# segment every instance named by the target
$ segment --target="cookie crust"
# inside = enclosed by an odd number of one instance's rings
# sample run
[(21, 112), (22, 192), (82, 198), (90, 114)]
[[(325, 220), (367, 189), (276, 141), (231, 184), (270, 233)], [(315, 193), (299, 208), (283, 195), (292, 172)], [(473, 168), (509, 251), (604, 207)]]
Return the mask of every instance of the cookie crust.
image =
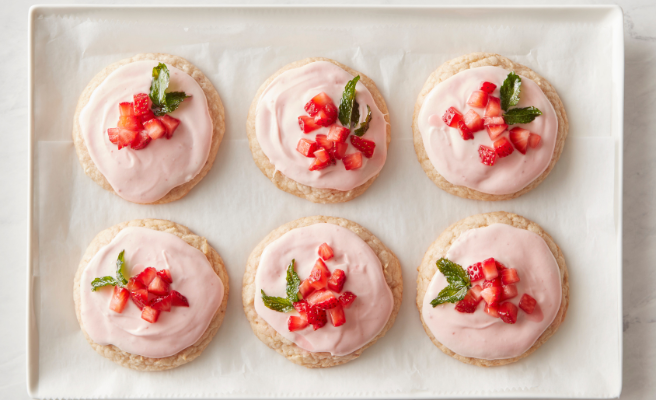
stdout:
[(319, 57), (314, 57), (294, 62), (283, 67), (268, 78), (260, 87), (250, 107), (246, 124), (247, 137), (254, 161), (263, 174), (273, 182), (275, 186), (282, 190), (315, 203), (339, 203), (349, 201), (363, 194), (379, 175), (377, 174), (361, 185), (348, 191), (343, 191), (332, 189), (315, 188), (299, 183), (277, 171), (261, 148), (257, 139), (255, 125), (257, 106), (263, 93), (273, 80), (284, 72), (318, 61), (324, 61), (332, 63), (338, 66), (354, 76), (360, 75), (360, 80), (370, 92), (379, 110), (383, 113), (387, 126), (387, 149), (391, 140), (391, 129), (388, 110), (383, 97), (372, 79), (361, 73), (349, 67), (331, 59)]
[[(149, 219), (125, 221), (100, 232), (89, 245), (82, 258), (75, 276), (73, 291), (76, 315), (83, 334), (93, 349), (104, 357), (124, 367), (141, 371), (162, 371), (178, 367), (191, 361), (198, 357), (208, 345), (217, 332), (223, 321), (226, 312), (229, 292), (229, 278), (223, 261), (217, 251), (208, 244), (206, 239), (192, 233), (187, 227), (167, 220)], [(81, 318), (81, 311), (80, 280), (83, 272), (89, 262), (100, 249), (111, 242), (118, 234), (122, 230), (129, 227), (142, 227), (172, 234), (180, 238), (193, 247), (203, 252), (224, 285), (224, 295), (221, 304), (214, 315), (207, 329), (195, 343), (176, 354), (165, 358), (150, 358), (126, 352), (113, 345), (101, 345), (93, 341), (85, 330)]]
[[(401, 267), (399, 261), (392, 251), (370, 232), (358, 224), (342, 218), (321, 216), (313, 216), (299, 219), (280, 226), (267, 235), (254, 249), (248, 259), (243, 279), (242, 296), (244, 311), (253, 331), (262, 342), (296, 364), (311, 368), (322, 368), (340, 365), (358, 358), (364, 350), (371, 346), (391, 328), (400, 309), (403, 291), (403, 285)], [(310, 352), (301, 348), (278, 333), (263, 319), (258, 315), (254, 307), (255, 291), (255, 277), (262, 253), (267, 245), (293, 229), (312, 225), (318, 223), (331, 223), (348, 229), (356, 234), (369, 245), (381, 262), (386, 281), (392, 292), (394, 305), (388, 321), (380, 333), (361, 348), (350, 354), (342, 356), (334, 356), (327, 352)]]
[(191, 180), (170, 190), (164, 197), (151, 203), (137, 203), (141, 204), (165, 204), (179, 199), (185, 196), (195, 185), (199, 183), (212, 167), (225, 131), (225, 111), (220, 96), (208, 78), (196, 67), (185, 59), (177, 56), (161, 53), (143, 53), (117, 62), (106, 67), (95, 76), (83, 91), (78, 101), (74, 118), (74, 126), (72, 134), (79, 161), (86, 175), (103, 188), (118, 195), (102, 173), (98, 170), (91, 157), (84, 141), (79, 122), (79, 116), (82, 110), (88, 103), (91, 95), (96, 88), (113, 72), (124, 65), (143, 60), (156, 60), (173, 66), (183, 71), (192, 77), (201, 87), (207, 99), (209, 113), (213, 124), (213, 134), (207, 161), (199, 173)]
[[(567, 266), (562, 252), (550, 235), (543, 230), (539, 225), (519, 215), (506, 212), (492, 212), (468, 217), (455, 223), (442, 232), (427, 250), (418, 269), (416, 304), (422, 324), (426, 333), (434, 344), (444, 353), (464, 363), (486, 367), (500, 366), (510, 364), (530, 355), (549, 339), (558, 329), (566, 317), (569, 300), (569, 280)], [(423, 301), (429, 285), (437, 269), (435, 262), (446, 255), (449, 249), (459, 236), (471, 229), (485, 227), (497, 223), (502, 223), (530, 231), (538, 235), (546, 242), (558, 265), (560, 272), (562, 292), (561, 305), (553, 321), (531, 347), (525, 353), (513, 358), (494, 360), (488, 360), (462, 356), (450, 350), (436, 339), (424, 321), (422, 314)]]
[[(561, 155), (569, 129), (568, 118), (561, 100), (553, 86), (545, 79), (527, 67), (498, 54), (481, 52), (468, 54), (448, 61), (435, 70), (428, 78), (423, 87), (415, 104), (412, 127), (414, 146), (419, 162), (427, 175), (437, 186), (449, 193), (460, 197), (477, 200), (489, 201), (508, 200), (521, 196), (538, 186), (549, 174)], [(514, 193), (499, 195), (485, 193), (463, 186), (455, 185), (447, 181), (435, 168), (428, 157), (418, 125), (418, 116), (425, 99), (430, 92), (441, 82), (464, 70), (484, 66), (495, 66), (514, 71), (518, 74), (526, 77), (534, 81), (544, 93), (554, 108), (558, 122), (557, 136), (553, 154), (550, 163), (543, 173), (525, 187)]]

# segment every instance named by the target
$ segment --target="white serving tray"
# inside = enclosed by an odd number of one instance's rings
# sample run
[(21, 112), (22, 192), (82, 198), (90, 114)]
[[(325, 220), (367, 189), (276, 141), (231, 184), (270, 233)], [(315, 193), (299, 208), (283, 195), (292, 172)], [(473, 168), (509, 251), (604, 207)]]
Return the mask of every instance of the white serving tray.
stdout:
[[(28, 328), (28, 393), (35, 398), (577, 398), (610, 398), (620, 396), (622, 377), (622, 171), (624, 51), (622, 10), (614, 6), (572, 7), (306, 7), (300, 6), (204, 7), (35, 6), (29, 14), (29, 103)], [(310, 370), (294, 365), (261, 343), (252, 333), (241, 308), (241, 280), (246, 260), (252, 248), (271, 230), (292, 219), (318, 214), (341, 216), (365, 225), (395, 252), (402, 262), (405, 288), (402, 309), (392, 330), (355, 362), (325, 370)], [(165, 218), (184, 224), (210, 241), (227, 263), (231, 289), (225, 323), (202, 356), (188, 365), (166, 372), (144, 373), (127, 370), (97, 355), (85, 341), (76, 322), (71, 288), (81, 254), (97, 232), (119, 222), (136, 218)], [(500, 210), (515, 212), (540, 223), (563, 249), (570, 273), (570, 305), (567, 318), (557, 334), (531, 356), (510, 366), (486, 369), (458, 363), (435, 348), (424, 333), (414, 304), (416, 268), (428, 246), (446, 226), (471, 214)], [(474, 51), (498, 52), (526, 65), (547, 78), (557, 88), (570, 118), (570, 133), (561, 160), (543, 184), (518, 200), (491, 203), (459, 199), (440, 190), (425, 176), (414, 153), (410, 126), (415, 99), (427, 76), (445, 60)], [(186, 58), (203, 70), (219, 91), (226, 108), (227, 130), (213, 169), (185, 199), (166, 205), (146, 206), (131, 204), (98, 187), (81, 170), (71, 141), (72, 119), (79, 94), (96, 73), (109, 63), (143, 52), (169, 52)], [(375, 80), (390, 109), (393, 140), (381, 176), (364, 195), (349, 203), (334, 205), (313, 204), (278, 190), (260, 173), (251, 158), (245, 134), (245, 120), (249, 104), (261, 82), (286, 63), (312, 56), (331, 57), (368, 75)]]

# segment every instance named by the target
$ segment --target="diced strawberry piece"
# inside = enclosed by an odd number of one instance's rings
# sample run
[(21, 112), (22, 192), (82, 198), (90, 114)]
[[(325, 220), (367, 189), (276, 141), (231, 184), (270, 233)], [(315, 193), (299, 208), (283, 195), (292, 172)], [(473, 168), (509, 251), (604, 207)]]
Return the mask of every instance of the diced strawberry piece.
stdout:
[(327, 281), (330, 276), (330, 272), (323, 261), (321, 259), (317, 259), (308, 279), (309, 284), (316, 290), (322, 289), (326, 287)]
[(347, 291), (342, 294), (339, 298), (339, 300), (343, 308), (349, 308), (353, 302), (354, 302), (357, 297), (356, 295), (349, 291)]
[(117, 125), (118, 128), (126, 129), (135, 131), (139, 131), (143, 129), (143, 126), (139, 118), (135, 116), (120, 116), (119, 121)]
[(458, 124), (463, 118), (462, 114), (455, 108), (453, 107), (448, 108), (445, 113), (442, 118), (442, 119), (445, 123), (447, 125), (454, 128), (458, 126)]
[(327, 282), (327, 288), (338, 293), (342, 291), (344, 284), (346, 280), (346, 276), (343, 270), (337, 268), (331, 275)]
[(498, 117), (502, 115), (500, 100), (499, 98), (493, 96), (489, 96), (489, 100), (486, 107), (484, 114), (485, 117)]
[(327, 139), (332, 141), (335, 142), (345, 142), (351, 131), (347, 128), (335, 125), (334, 124), (331, 128), (327, 137)]
[(507, 268), (502, 271), (501, 272), (501, 279), (503, 284), (505, 285), (512, 284), (516, 283), (520, 281), (520, 279), (516, 270), (517, 269), (511, 268)]
[(302, 297), (305, 298), (312, 293), (315, 289), (314, 288), (307, 279), (303, 281), (299, 287), (299, 291)]
[(463, 140), (469, 140), (474, 138), (473, 133), (467, 126), (464, 121), (459, 121), (457, 125), (457, 128)]
[(468, 101), (467, 100), (467, 104), (473, 107), (480, 108), (486, 107), (486, 106), (488, 102), (488, 93), (485, 92), (481, 90), (477, 90), (479, 91), (473, 91)]
[(533, 133), (532, 132), (529, 136), (529, 142), (528, 140), (529, 147), (534, 148), (540, 147), (539, 146), (541, 142), (541, 136)]
[(134, 110), (134, 115), (138, 116), (146, 114), (150, 109), (150, 100), (148, 95), (144, 93), (140, 93), (133, 96), (134, 104), (133, 102)]
[(142, 115), (138, 116), (138, 117), (142, 123), (142, 124), (152, 119), (156, 118), (156, 117), (153, 112), (149, 110), (148, 112)]
[(323, 260), (326, 261), (330, 259), (334, 256), (334, 253), (332, 249), (327, 243), (324, 243), (319, 246), (318, 253)]
[(118, 148), (119, 150), (123, 148), (131, 145), (138, 133), (137, 131), (133, 131), (131, 130), (119, 128), (118, 135)]
[(342, 160), (344, 157), (348, 148), (348, 143), (342, 142), (337, 142), (339, 143), (334, 143), (334, 146), (331, 151), (331, 154), (335, 160)]
[(490, 280), (485, 280), (483, 283), (483, 287), (484, 289), (490, 287), (497, 287), (501, 288), (503, 286), (500, 278), (498, 276), (497, 278)]
[(172, 299), (172, 306), (189, 307), (189, 303), (186, 297), (174, 290), (170, 291), (170, 295)]
[(314, 162), (310, 165), (309, 170), (312, 171), (320, 170), (325, 168), (331, 165), (331, 160), (329, 154), (328, 156), (328, 161), (323, 161), (318, 158), (315, 158)]
[(130, 293), (127, 289), (115, 286), (113, 290), (113, 294), (110, 303), (109, 308), (113, 311), (118, 313), (122, 313), (127, 303), (128, 298), (130, 297)]
[(288, 319), (288, 330), (291, 332), (302, 330), (308, 326), (308, 322), (307, 320), (297, 316), (290, 316)]
[(108, 131), (108, 135), (110, 142), (114, 144), (118, 144), (119, 142), (119, 138), (118, 133), (119, 135), (119, 129), (117, 128), (109, 128)]
[(484, 277), (482, 270), (482, 265), (480, 262), (469, 266), (467, 269), (468, 274), (471, 282), (475, 282), (485, 278)]
[(360, 168), (362, 165), (362, 154), (361, 152), (357, 152), (344, 156), (343, 158), (343, 162), (346, 170), (352, 170)]
[(510, 142), (506, 137), (501, 137), (494, 142), (494, 146), (496, 153), (499, 158), (503, 158), (509, 156), (514, 151), (513, 147)]
[(345, 314), (343, 309), (341, 305), (338, 304), (337, 306), (333, 308), (328, 310), (328, 313), (330, 316), (333, 326), (338, 327), (342, 325), (346, 322), (345, 318)]
[(332, 122), (330, 124), (335, 123), (338, 117), (338, 110), (336, 106), (332, 103), (330, 103), (325, 106), (324, 111), (328, 117)]
[(498, 276), (498, 272), (496, 266), (496, 264), (494, 258), (490, 258), (485, 260), (482, 262), (482, 267), (484, 275), (486, 280), (491, 280), (497, 277)]
[(307, 315), (308, 323), (313, 326), (313, 329), (316, 330), (324, 326), (327, 322), (327, 318), (326, 311), (317, 307), (309, 307), (307, 311)]
[(126, 285), (126, 289), (131, 292), (142, 289), (146, 289), (146, 286), (142, 284), (139, 280), (136, 279), (136, 277), (132, 277), (128, 280), (128, 284)]
[(493, 125), (504, 125), (505, 121), (503, 117), (502, 116), (498, 116), (496, 117), (485, 117), (483, 118), (484, 126)]
[(135, 137), (135, 138), (130, 145), (133, 150), (140, 150), (146, 148), (151, 141), (152, 140), (147, 131), (145, 130), (141, 130)]
[(317, 134), (315, 138), (318, 147), (325, 148), (323, 149), (329, 150), (333, 148), (334, 143), (330, 140), (328, 140), (327, 136), (322, 134)]
[(510, 130), (509, 136), (510, 140), (516, 149), (522, 154), (526, 154), (529, 139), (531, 132), (525, 129), (517, 127)]
[(298, 119), (299, 125), (301, 129), (304, 133), (308, 133), (320, 128), (321, 126), (314, 121), (314, 118), (306, 116), (299, 116)]
[(304, 107), (305, 111), (311, 116), (315, 116), (318, 112), (320, 110), (324, 109), (328, 104), (334, 105), (333, 101), (325, 92), (321, 92), (310, 100)]
[(501, 301), (503, 292), (501, 287), (489, 287), (482, 290), (481, 295), (486, 303), (486, 304), (491, 305), (496, 305)]
[(464, 116), (464, 121), (466, 125), (472, 133), (474, 133), (484, 129), (483, 119), (471, 108)]
[(177, 119), (168, 115), (164, 115), (160, 117), (159, 118), (160, 122), (163, 124), (166, 129), (166, 138), (169, 139), (172, 137), (175, 131), (180, 124), (180, 120)]
[(166, 282), (170, 284), (170, 283), (174, 282), (172, 281), (172, 277), (169, 269), (162, 269), (157, 272), (157, 275), (161, 278)]
[(150, 304), (150, 307), (156, 310), (161, 311), (170, 312), (172, 305), (172, 296), (170, 293), (169, 295), (155, 298)]
[(472, 296), (472, 297), (476, 302), (477, 305), (482, 299), (481, 292), (483, 291), (483, 287), (479, 285), (475, 285), (470, 289), (470, 293)]
[(336, 113), (333, 119), (333, 117), (331, 113), (330, 115), (324, 108), (323, 110), (319, 110), (314, 119), (315, 124), (322, 126), (327, 127), (331, 125), (336, 122)]
[(311, 158), (315, 157), (314, 152), (318, 150), (318, 146), (316, 142), (310, 141), (312, 140), (301, 138), (298, 143), (296, 150), (300, 153), (306, 157)]
[(497, 86), (494, 84), (490, 82), (485, 81), (481, 83), (480, 90), (490, 94), (495, 90)]
[(503, 133), (505, 132), (508, 127), (506, 124), (502, 124), (498, 125), (489, 125), (485, 126), (486, 129), (489, 136), (491, 140), (495, 140), (498, 137)]
[(151, 267), (147, 267), (140, 273), (136, 276), (136, 279), (140, 281), (144, 286), (144, 287), (148, 287), (148, 286), (157, 275), (155, 268)]
[(478, 303), (471, 294), (471, 292), (468, 292), (463, 299), (456, 303), (455, 310), (464, 313), (475, 313)]
[(161, 296), (168, 294), (169, 290), (169, 284), (160, 277), (156, 276), (151, 282), (148, 286), (148, 292), (152, 293), (156, 295)]
[(156, 310), (149, 306), (144, 306), (142, 310), (141, 318), (145, 320), (150, 323), (154, 323), (157, 322), (160, 312), (159, 310)]
[(297, 302), (293, 303), (293, 306), (300, 315), (301, 317), (307, 321), (307, 311), (309, 307), (309, 306), (306, 300), (300, 300)]
[(518, 309), (513, 303), (509, 302), (504, 302), (498, 306), (498, 310), (497, 311), (502, 321), (509, 324), (513, 324), (517, 321), (517, 317)]
[(145, 122), (143, 125), (145, 130), (150, 138), (155, 140), (165, 136), (166, 134), (166, 129), (159, 119), (155, 118)]
[(479, 151), (479, 156), (482, 164), (489, 166), (493, 166), (495, 164), (497, 157), (495, 150), (487, 146), (481, 145), (480, 144)]
[(513, 298), (517, 296), (518, 292), (517, 287), (513, 284), (509, 284), (511, 285), (506, 285), (502, 287), (503, 292), (503, 296), (502, 294), (504, 300), (508, 300)]
[(359, 136), (351, 135), (350, 138), (352, 145), (358, 150), (363, 153), (364, 157), (370, 158), (373, 156), (376, 144), (372, 141), (358, 137)]
[(339, 301), (331, 291), (326, 289), (322, 289), (314, 292), (306, 299), (309, 305), (313, 307), (318, 307), (322, 309), (330, 309), (335, 307), (339, 305)]
[(322, 163), (328, 163), (332, 160), (329, 154), (325, 149), (321, 148), (312, 153), (316, 159)]
[(495, 262), (497, 269), (499, 272), (500, 273), (504, 270), (506, 269), (505, 265), (500, 262), (499, 261), (495, 259)]
[(487, 314), (495, 318), (499, 318), (498, 309), (498, 307), (496, 306), (491, 306), (486, 304), (484, 310)]
[(533, 297), (526, 293), (525, 293), (520, 300), (519, 304), (519, 308), (520, 308), (525, 312), (528, 314), (532, 314), (534, 311), (537, 304), (537, 302)]
[(120, 116), (134, 116), (134, 114), (133, 103), (129, 102), (120, 102), (119, 105)]
[(149, 304), (148, 299), (148, 292), (146, 288), (145, 287), (142, 289), (138, 289), (132, 292), (131, 293), (131, 298), (132, 300), (139, 309), (142, 309)]

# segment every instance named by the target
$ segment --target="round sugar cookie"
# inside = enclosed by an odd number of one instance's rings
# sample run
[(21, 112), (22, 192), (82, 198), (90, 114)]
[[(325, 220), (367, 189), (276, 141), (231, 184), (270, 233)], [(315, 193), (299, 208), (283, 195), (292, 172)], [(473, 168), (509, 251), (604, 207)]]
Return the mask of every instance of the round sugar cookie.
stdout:
[[(327, 58), (315, 57), (294, 62), (283, 67), (267, 79), (260, 87), (250, 107), (246, 125), (248, 139), (253, 158), (259, 169), (281, 190), (316, 203), (337, 203), (349, 201), (363, 194), (378, 176), (384, 164), (391, 139), (391, 129), (388, 111), (385, 101), (375, 84), (369, 77), (338, 62)], [(323, 188), (300, 182), (302, 173), (295, 170), (294, 174), (300, 174), (296, 180), (286, 175), (277, 168), (264, 151), (262, 145), (258, 140), (257, 132), (258, 104), (265, 93), (272, 83), (283, 74), (291, 70), (297, 69), (316, 62), (325, 62), (333, 64), (353, 77), (360, 75), (358, 85), (363, 84), (375, 104), (369, 104), (372, 108), (373, 117), (371, 129), (382, 130), (381, 138), (375, 141), (376, 145), (373, 158), (381, 163), (380, 168), (368, 167), (367, 163), (373, 161), (363, 157), (363, 165), (362, 170), (353, 170), (349, 173), (365, 174), (370, 177), (351, 188), (342, 190), (331, 188)], [(313, 140), (316, 132), (327, 134), (329, 129), (321, 128), (317, 131), (303, 135), (296, 122), (296, 126), (291, 128), (294, 133), (299, 132), (298, 139), (305, 138)], [(290, 157), (297, 156), (295, 141), (292, 148), (283, 150)], [(361, 123), (367, 110), (363, 102), (360, 106)], [(294, 114), (294, 118), (306, 114), (301, 104), (298, 108), (298, 112)], [(338, 95), (331, 97), (334, 103), (338, 108), (342, 91)], [(336, 165), (327, 168), (326, 172), (332, 168), (345, 168), (338, 160)], [(368, 132), (363, 135), (362, 139), (371, 139), (372, 134)], [(316, 88), (305, 101), (321, 91)], [(348, 141), (349, 147), (347, 155), (353, 151), (353, 145)], [(305, 170), (311, 165), (308, 157), (307, 166), (303, 165), (302, 169)], [(312, 171), (317, 175), (325, 171)], [(342, 182), (331, 182), (331, 184), (342, 184)], [(294, 169), (299, 169), (297, 164)]]
[[(268, 346), (296, 364), (311, 368), (322, 368), (340, 365), (358, 358), (364, 350), (372, 345), (392, 327), (401, 305), (403, 287), (401, 267), (397, 257), (382, 242), (366, 229), (354, 222), (342, 218), (321, 216), (313, 216), (299, 219), (285, 224), (274, 230), (255, 247), (248, 259), (243, 281), (242, 296), (244, 311), (256, 336)], [(265, 307), (254, 304), (262, 297), (257, 291), (258, 281), (257, 273), (262, 260), (271, 260), (271, 254), (279, 254), (281, 242), (286, 247), (285, 240), (290, 238), (296, 243), (294, 248), (286, 249), (295, 260), (295, 267), (301, 280), (305, 280), (309, 270), (318, 258), (317, 249), (321, 243), (315, 241), (327, 240), (333, 246), (334, 258), (324, 261), (328, 268), (346, 270), (346, 280), (342, 294), (351, 291), (358, 296), (349, 308), (345, 308), (346, 321), (343, 326), (334, 327), (329, 314), (327, 324), (314, 332), (312, 326), (308, 326), (291, 340), (286, 324), (288, 315), (299, 314), (294, 311), (285, 314), (266, 309), (269, 313), (276, 313), (273, 320), (267, 314), (259, 315), (257, 308)], [(282, 293), (267, 289), (266, 295), (284, 296), (285, 279), (268, 265), (262, 272), (267, 280), (278, 279)], [(333, 342), (323, 344), (334, 351), (308, 351), (298, 344), (318, 350), (326, 337)], [(381, 301), (381, 309), (389, 306), (389, 316), (385, 319), (386, 311), (376, 310), (372, 299), (377, 295)], [(370, 282), (380, 283), (369, 288), (361, 284), (365, 273), (376, 278)], [(356, 316), (369, 316), (367, 327), (358, 326), (356, 321), (350, 320)], [(343, 343), (360, 334), (364, 337), (361, 342)], [(283, 256), (280, 261), (283, 270), (291, 261)], [(313, 232), (332, 232), (328, 235), (312, 238)], [(373, 257), (372, 262), (362, 262), (363, 257)], [(383, 273), (367, 267), (377, 263), (374, 268), (381, 268)], [(354, 246), (358, 251), (346, 251), (347, 246)], [(378, 311), (382, 317), (377, 319), (371, 316)], [(280, 321), (275, 319), (278, 315), (284, 320)], [(285, 236), (298, 234), (297, 237)]]
[[(215, 249), (210, 246), (205, 238), (195, 235), (186, 227), (167, 220), (149, 219), (125, 221), (100, 232), (89, 245), (84, 254), (75, 275), (73, 291), (76, 315), (83, 334), (93, 349), (104, 357), (124, 367), (141, 371), (162, 371), (178, 367), (197, 358), (209, 344), (222, 324), (226, 312), (229, 289), (229, 278), (222, 259)], [(117, 236), (134, 228), (151, 230), (175, 236), (172, 240), (176, 241), (176, 246), (188, 246), (200, 252), (193, 254), (202, 260), (206, 259), (211, 267), (211, 272), (203, 271), (211, 277), (216, 275), (222, 284), (222, 296), (217, 292), (220, 303), (215, 311), (203, 311), (212, 316), (207, 327), (196, 341), (172, 355), (164, 357), (148, 357), (125, 351), (112, 344), (103, 345), (95, 342), (87, 331), (83, 322), (83, 308), (81, 290), (88, 290), (93, 296), (105, 289), (111, 296), (110, 288), (104, 288), (92, 293), (89, 282), (83, 282), (84, 271), (97, 254), (107, 248)], [(192, 289), (181, 293), (189, 298), (190, 307), (173, 307), (170, 312), (162, 312), (158, 321), (151, 325), (147, 322), (139, 319), (136, 303), (129, 299), (121, 315), (132, 319), (130, 330), (142, 333), (125, 345), (136, 347), (146, 331), (143, 329), (154, 328), (166, 318), (171, 318), (174, 313), (194, 312), (194, 305), (199, 304)], [(157, 260), (160, 266), (166, 266), (170, 270), (174, 266), (183, 264), (170, 259), (170, 255), (161, 260)], [(176, 270), (173, 269), (171, 291), (188, 283), (176, 281)], [(192, 317), (183, 316), (183, 322), (178, 325), (190, 324), (197, 320)], [(175, 344), (175, 337), (164, 337), (165, 341), (163, 346)], [(126, 261), (129, 267), (130, 254), (125, 253)], [(107, 275), (113, 275), (115, 267), (110, 267), (111, 272)], [(142, 257), (148, 251), (140, 251)], [(158, 269), (157, 265), (148, 265)], [(155, 345), (155, 351), (160, 351)], [(108, 309), (109, 314), (114, 312)], [(183, 331), (180, 335), (187, 334)]]
[[(447, 192), (463, 198), (488, 201), (507, 200), (521, 196), (539, 185), (549, 174), (561, 155), (569, 129), (568, 119), (563, 105), (554, 87), (545, 79), (529, 68), (500, 55), (491, 53), (472, 53), (445, 62), (428, 77), (415, 103), (412, 127), (415, 150), (419, 161), (426, 174), (436, 185)], [(448, 172), (454, 180), (458, 180), (459, 184), (452, 183), (439, 173), (427, 152), (425, 139), (420, 129), (420, 125), (429, 123), (420, 118), (422, 107), (436, 87), (461, 72), (480, 67), (499, 67), (527, 78), (539, 87), (548, 101), (544, 101), (546, 108), (553, 108), (557, 129), (555, 137), (548, 137), (549, 146), (554, 146), (550, 158), (546, 158), (550, 154), (541, 154), (539, 164), (533, 167), (538, 171), (534, 179), (524, 177), (525, 172), (522, 163), (531, 162), (530, 157), (541, 149), (528, 148), (527, 155), (522, 155), (517, 150), (507, 158), (497, 158), (496, 165), (489, 167), (480, 164), (478, 149), (468, 149), (468, 162), (474, 163), (467, 172), (477, 175), (467, 176), (459, 169)], [(484, 168), (492, 169), (505, 162), (514, 162), (511, 179), (527, 179), (499, 193), (490, 193), (494, 191), (475, 190), (472, 186), (482, 186), (481, 182), (488, 181), (487, 187), (492, 188), (496, 187)], [(444, 125), (441, 119), (448, 106), (444, 109), (432, 110), (439, 119), (435, 124)], [(481, 137), (488, 138), (488, 132), (484, 129), (474, 134), (474, 138)], [(478, 90), (480, 82), (471, 81), (473, 85), (467, 92), (467, 96), (471, 91)], [(552, 110), (542, 110), (544, 116), (537, 117), (536, 121), (551, 114)], [(464, 155), (456, 154), (457, 159), (465, 163)], [(503, 81), (497, 82), (496, 97)], [(483, 144), (492, 147), (492, 140), (487, 141)], [(432, 134), (429, 140), (436, 141), (436, 134)], [(483, 118), (483, 109), (477, 109), (479, 113)], [(521, 99), (519, 107), (535, 105), (529, 104), (521, 105)], [(507, 130), (502, 136), (508, 136)], [(454, 131), (458, 129), (446, 127)], [(518, 160), (510, 160), (513, 156)], [(443, 143), (438, 147), (444, 148)], [(507, 127), (510, 129), (518, 125)], [(530, 126), (523, 126), (530, 130)], [(431, 142), (431, 146), (438, 146)], [(463, 140), (459, 138), (450, 140)], [(525, 159), (519, 159), (520, 155)], [(545, 143), (540, 144), (543, 148)]]
[[(160, 53), (143, 53), (117, 62), (106, 67), (95, 76), (83, 91), (79, 99), (75, 114), (72, 134), (78, 158), (85, 174), (106, 190), (113, 192), (123, 198), (112, 185), (93, 160), (80, 125), (80, 115), (89, 103), (95, 90), (114, 72), (129, 64), (152, 60), (164, 63), (185, 73), (195, 81), (206, 98), (207, 108), (212, 125), (211, 140), (208, 144), (208, 155), (201, 168), (193, 167), (199, 171), (195, 176), (184, 177), (184, 182), (172, 188), (157, 199), (144, 201), (133, 199), (125, 199), (138, 204), (163, 204), (177, 200), (185, 196), (193, 187), (199, 183), (212, 167), (225, 131), (225, 112), (220, 96), (208, 78), (196, 67), (185, 59), (177, 56)], [(129, 148), (123, 151), (145, 152), (151, 150), (147, 148), (135, 151)], [(116, 127), (116, 121), (107, 121), (107, 127)], [(122, 101), (132, 101), (132, 93)], [(151, 77), (147, 75), (143, 78), (149, 84)], [(192, 99), (185, 100), (180, 107), (185, 107), (185, 102), (194, 100), (193, 96)], [(170, 87), (167, 91), (176, 91), (176, 87)], [(118, 104), (111, 104), (110, 106), (118, 109)], [(149, 147), (153, 145), (158, 140), (150, 143)], [(102, 133), (107, 136), (106, 128)], [(184, 146), (194, 146), (185, 143)], [(115, 149), (108, 145), (111, 150)], [(177, 109), (174, 113), (181, 111)]]
[[(468, 217), (455, 223), (442, 232), (427, 250), (418, 269), (416, 303), (423, 326), (431, 341), (444, 353), (464, 363), (486, 367), (506, 365), (517, 361), (533, 353), (554, 334), (565, 319), (569, 301), (569, 281), (567, 267), (562, 252), (550, 236), (537, 224), (521, 216), (506, 212), (492, 212)], [(453, 304), (445, 303), (436, 307), (444, 307), (441, 314), (433, 313), (429, 318), (437, 318), (434, 323), (442, 337), (451, 342), (452, 347), (460, 347), (472, 352), (490, 351), (496, 342), (483, 334), (479, 333), (475, 327), (481, 326), (481, 330), (498, 328), (493, 338), (499, 338), (499, 346), (513, 346), (512, 341), (521, 341), (527, 349), (522, 353), (513, 357), (488, 359), (459, 354), (440, 342), (425, 319), (424, 309), (431, 310), (426, 294), (431, 290), (436, 291), (431, 284), (436, 274), (440, 274), (435, 263), (441, 258), (445, 257), (454, 244), (459, 245), (458, 239), (473, 233), (477, 235), (471, 237), (480, 240), (491, 240), (493, 249), (489, 253), (486, 247), (479, 246), (486, 257), (493, 257), (499, 262), (503, 261), (498, 248), (517, 246), (517, 242), (511, 243), (506, 236), (486, 233), (482, 234), (480, 228), (490, 229), (489, 227), (501, 228), (504, 233), (510, 226), (536, 235), (521, 234), (522, 241), (527, 237), (533, 245), (523, 251), (527, 254), (542, 252), (543, 259), (547, 259), (554, 271), (538, 271), (532, 270), (521, 263), (503, 264), (508, 268), (517, 267), (520, 279), (516, 285), (519, 289), (518, 296), (507, 301), (517, 304), (525, 292), (540, 298), (536, 292), (545, 291), (542, 286), (549, 287), (561, 295), (560, 302), (547, 296), (542, 296), (544, 304), (539, 305), (531, 315), (526, 314), (522, 309), (518, 309), (518, 318), (516, 324), (507, 324), (484, 313), (485, 300), (481, 300), (473, 314), (461, 313), (455, 310)], [(454, 331), (472, 325), (476, 326), (462, 333), (463, 340), (457, 339), (459, 332)], [(469, 346), (470, 342), (487, 344), (483, 350)], [(521, 278), (534, 286), (522, 286)], [(554, 316), (552, 322), (548, 323), (548, 315)], [(519, 347), (514, 351), (521, 352), (523, 348)], [(543, 324), (538, 327), (527, 324)], [(439, 319), (446, 315), (449, 320)], [(505, 352), (510, 350), (503, 348), (499, 350)], [(482, 284), (478, 281), (471, 286)], [(461, 265), (466, 270), (469, 265)], [(524, 331), (511, 331), (516, 328)]]

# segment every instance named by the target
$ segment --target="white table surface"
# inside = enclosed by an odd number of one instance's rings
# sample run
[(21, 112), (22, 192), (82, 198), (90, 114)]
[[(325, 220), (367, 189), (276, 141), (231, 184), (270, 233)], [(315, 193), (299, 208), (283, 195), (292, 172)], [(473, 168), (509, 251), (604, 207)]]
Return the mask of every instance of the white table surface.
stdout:
[[(625, 56), (624, 171), (624, 260), (623, 287), (624, 363), (622, 400), (656, 399), (656, 112), (652, 107), (656, 108), (656, 0), (622, 0), (617, 2), (624, 11)], [(26, 388), (26, 307), (25, 300), (27, 217), (27, 44), (28, 10), (32, 3), (26, 0), (3, 0), (0, 4), (0, 35), (2, 39), (0, 63), (0, 118), (2, 122), (0, 152), (0, 248), (4, 257), (0, 265), (0, 399), (28, 399)], [(364, 1), (289, 1), (262, 0), (238, 2), (244, 4), (303, 3), (308, 4), (455, 4), (500, 4), (515, 5), (538, 4), (610, 4), (596, 1), (569, 2), (503, 1), (445, 1), (415, 0), (411, 2), (374, 0)], [(141, 4), (185, 4), (168, 0), (137, 0)], [(239, 1), (199, 1), (194, 4), (233, 4)], [(82, 2), (72, 1), (67, 3), (103, 4), (91, 0)], [(112, 1), (111, 4), (128, 4), (134, 1)], [(57, 4), (46, 0), (40, 4)]]

